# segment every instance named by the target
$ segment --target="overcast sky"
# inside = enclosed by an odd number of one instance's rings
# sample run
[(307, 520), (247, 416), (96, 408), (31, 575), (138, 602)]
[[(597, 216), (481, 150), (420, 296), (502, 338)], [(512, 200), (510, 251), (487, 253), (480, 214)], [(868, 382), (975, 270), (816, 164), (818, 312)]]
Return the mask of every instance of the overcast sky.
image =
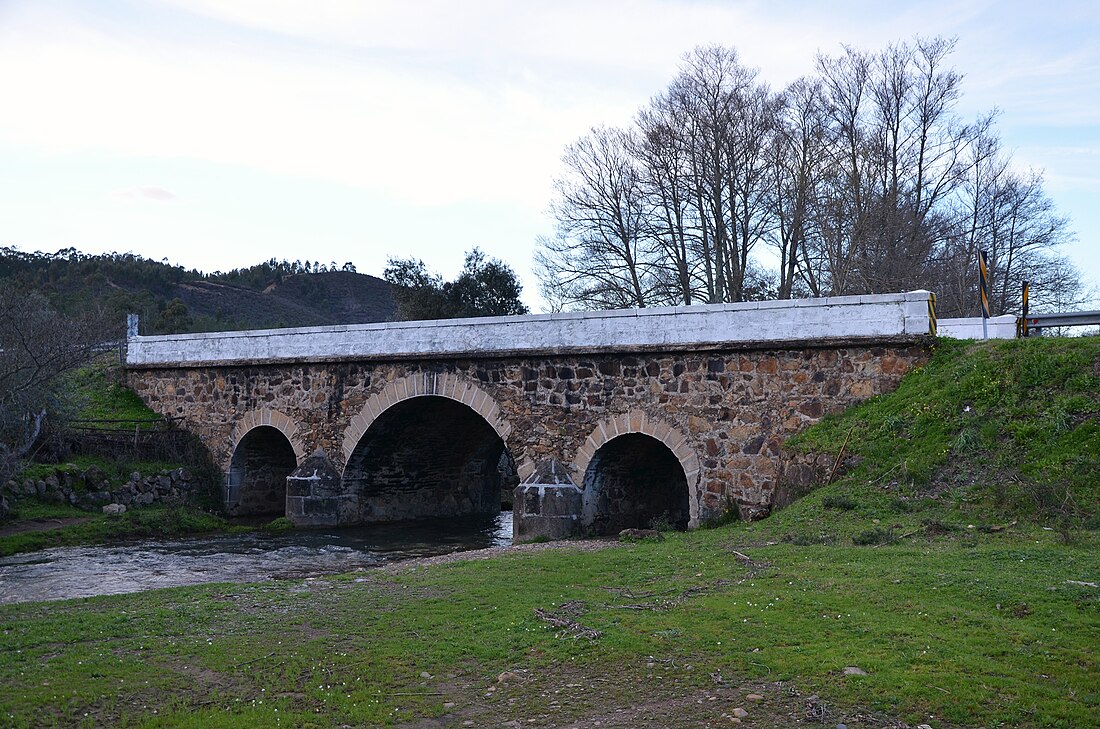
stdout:
[(958, 36), (953, 65), (966, 76), (961, 111), (969, 117), (997, 106), (1002, 137), (1020, 167), (1045, 170), (1048, 193), (1072, 220), (1079, 240), (1067, 250), (1092, 284), (1100, 282), (1100, 7), (1094, 2), (957, 0), (903, 3), (850, 1), (674, 2), (532, 2), (313, 0), (0, 0), (0, 245), (51, 252), (69, 245), (88, 252), (127, 251), (208, 271), (246, 266), (272, 257), (355, 263), (360, 272), (380, 275), (387, 256), (418, 256), (448, 277), (458, 272), (464, 251), (476, 245), (510, 263), (524, 279), (528, 304), (540, 306), (530, 263), (537, 237), (553, 233), (546, 206), (563, 147), (596, 124), (622, 125), (673, 77), (682, 54), (699, 44), (730, 44), (775, 87), (812, 72), (816, 52), (836, 53), (843, 43), (874, 50), (916, 34)]

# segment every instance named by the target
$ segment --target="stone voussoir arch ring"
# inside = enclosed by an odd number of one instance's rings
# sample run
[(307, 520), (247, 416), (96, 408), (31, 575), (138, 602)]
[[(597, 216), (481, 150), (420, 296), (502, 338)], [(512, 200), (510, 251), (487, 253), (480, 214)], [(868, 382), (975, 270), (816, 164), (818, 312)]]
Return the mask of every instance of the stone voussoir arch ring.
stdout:
[(293, 450), (296, 460), (300, 463), (306, 455), (297, 424), (286, 414), (277, 410), (263, 408), (247, 412), (236, 420), (231, 436), (231, 446), (228, 456), (230, 460), (242, 440), (249, 432), (258, 427), (265, 426), (272, 427), (281, 432), (288, 440)]
[(351, 418), (345, 432), (342, 444), (342, 451), (345, 463), (350, 460), (355, 448), (375, 420), (391, 407), (401, 402), (415, 397), (430, 396), (444, 397), (461, 403), (471, 408), (489, 424), (501, 439), (507, 442), (512, 426), (505, 420), (502, 410), (493, 396), (476, 384), (462, 377), (449, 373), (418, 372), (390, 381), (377, 393), (369, 397), (358, 413)]
[(582, 445), (573, 461), (574, 474), (578, 480), (582, 482), (593, 457), (600, 447), (612, 439), (622, 435), (636, 433), (650, 436), (664, 444), (680, 463), (690, 489), (698, 482), (700, 470), (700, 461), (687, 436), (677, 427), (659, 419), (652, 418), (640, 410), (632, 410), (626, 413), (613, 416), (599, 422)]

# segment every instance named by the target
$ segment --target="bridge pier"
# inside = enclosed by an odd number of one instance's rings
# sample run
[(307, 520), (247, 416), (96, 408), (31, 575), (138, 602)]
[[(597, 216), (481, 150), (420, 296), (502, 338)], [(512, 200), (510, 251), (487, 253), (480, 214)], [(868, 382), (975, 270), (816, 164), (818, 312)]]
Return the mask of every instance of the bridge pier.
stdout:
[(538, 464), (530, 475), (514, 490), (513, 507), (513, 540), (518, 543), (541, 539), (557, 540), (582, 535), (583, 492), (573, 483), (567, 468), (555, 457)]
[(319, 449), (306, 459), (287, 477), (286, 516), (296, 527), (329, 527), (356, 523), (358, 511), (358, 495), (344, 492), (341, 475), (323, 450)]

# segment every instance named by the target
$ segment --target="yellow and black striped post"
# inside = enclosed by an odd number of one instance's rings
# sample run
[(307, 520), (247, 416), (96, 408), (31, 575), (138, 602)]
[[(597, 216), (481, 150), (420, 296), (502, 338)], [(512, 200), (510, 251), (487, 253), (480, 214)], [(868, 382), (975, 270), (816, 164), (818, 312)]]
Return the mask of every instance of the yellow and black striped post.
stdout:
[(988, 255), (986, 251), (979, 251), (979, 258), (980, 290), (981, 311), (983, 330), (983, 339), (988, 339), (987, 320), (991, 315), (990, 311), (989, 290)]
[(1028, 335), (1028, 326), (1027, 321), (1029, 313), (1029, 290), (1030, 288), (1029, 281), (1025, 280), (1022, 286), (1022, 319), (1023, 323), (1021, 335), (1026, 338)]
[(936, 294), (930, 292), (928, 302), (929, 332), (931, 336), (937, 336)]

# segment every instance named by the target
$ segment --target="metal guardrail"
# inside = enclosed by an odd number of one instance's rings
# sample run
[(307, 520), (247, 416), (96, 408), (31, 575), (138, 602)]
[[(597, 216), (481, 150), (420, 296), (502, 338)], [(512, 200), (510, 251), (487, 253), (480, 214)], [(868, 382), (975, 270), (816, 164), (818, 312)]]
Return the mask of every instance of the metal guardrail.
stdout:
[(1081, 312), (1069, 312), (1042, 314), (1030, 314), (1026, 317), (1019, 317), (1017, 324), (1018, 330), (1026, 337), (1031, 330), (1039, 333), (1042, 329), (1052, 327), (1100, 325), (1100, 311), (1083, 311)]

